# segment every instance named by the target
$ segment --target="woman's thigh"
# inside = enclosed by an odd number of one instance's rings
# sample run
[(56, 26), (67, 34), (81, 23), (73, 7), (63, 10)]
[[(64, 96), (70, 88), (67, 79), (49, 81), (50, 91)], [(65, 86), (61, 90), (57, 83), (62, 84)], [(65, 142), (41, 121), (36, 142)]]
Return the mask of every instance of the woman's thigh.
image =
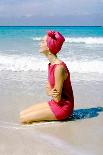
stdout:
[(20, 119), (22, 123), (27, 123), (35, 121), (42, 121), (53, 120), (57, 120), (49, 105), (48, 106), (48, 102), (44, 102), (46, 103), (42, 103), (38, 106), (37, 107), (33, 106), (33, 108), (31, 110), (24, 114), (21, 114)]
[(37, 111), (46, 106), (47, 106), (47, 103), (45, 102), (41, 102), (43, 103), (38, 103), (30, 106), (20, 112), (21, 115), (25, 115), (26, 114), (33, 111)]

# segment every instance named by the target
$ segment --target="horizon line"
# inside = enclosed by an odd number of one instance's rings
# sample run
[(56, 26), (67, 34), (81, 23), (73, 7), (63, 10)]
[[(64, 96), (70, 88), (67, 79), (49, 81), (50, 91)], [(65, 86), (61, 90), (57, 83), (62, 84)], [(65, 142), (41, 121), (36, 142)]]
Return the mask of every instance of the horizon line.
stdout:
[(81, 26), (77, 25), (0, 25), (0, 27), (13, 27), (11, 26), (16, 27), (26, 27), (24, 26), (29, 27), (103, 27), (102, 25), (92, 25), (94, 26), (90, 25), (79, 25)]

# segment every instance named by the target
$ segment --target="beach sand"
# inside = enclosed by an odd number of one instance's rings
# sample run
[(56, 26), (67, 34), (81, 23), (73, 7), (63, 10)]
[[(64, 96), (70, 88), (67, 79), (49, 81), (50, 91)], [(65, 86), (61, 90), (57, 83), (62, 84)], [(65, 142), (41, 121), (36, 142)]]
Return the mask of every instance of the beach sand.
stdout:
[[(75, 96), (75, 100), (78, 101), (75, 105), (75, 109), (72, 117), (64, 121), (55, 121), (49, 122), (35, 123), (28, 125), (23, 125), (19, 123), (19, 112), (26, 107), (30, 106), (35, 100), (35, 104), (38, 101), (42, 101), (43, 99), (43, 93), (42, 97), (37, 100), (36, 101), (34, 97), (29, 95), (27, 96), (12, 94), (12, 96), (0, 96), (1, 101), (2, 105), (0, 112), (0, 155), (55, 155), (102, 155), (103, 153), (103, 108), (103, 104), (100, 102), (101, 98), (97, 98), (96, 94), (93, 92), (94, 96), (93, 98), (95, 102), (91, 102), (90, 99), (85, 100), (84, 103), (79, 101), (78, 94), (78, 93), (80, 89), (81, 97), (79, 96), (82, 102), (82, 91), (88, 92), (87, 95), (89, 98), (89, 94), (92, 95), (92, 92), (86, 91), (86, 88), (83, 89), (83, 86), (77, 85), (74, 89)], [(39, 93), (37, 97), (36, 95), (36, 99), (39, 97)], [(44, 99), (48, 99), (45, 97), (44, 95)], [(99, 89), (100, 87), (95, 86)], [(89, 85), (86, 87), (89, 88)], [(91, 89), (93, 91), (94, 89), (95, 88)]]

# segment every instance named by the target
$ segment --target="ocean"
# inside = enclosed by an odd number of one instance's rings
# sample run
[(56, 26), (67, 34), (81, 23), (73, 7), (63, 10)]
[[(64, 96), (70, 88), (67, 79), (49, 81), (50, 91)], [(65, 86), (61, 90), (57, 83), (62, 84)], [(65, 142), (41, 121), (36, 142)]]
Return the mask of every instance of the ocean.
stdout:
[[(44, 57), (40, 55), (39, 50), (39, 44), (42, 38), (47, 32), (49, 30), (55, 30), (60, 32), (65, 36), (66, 40), (61, 51), (60, 52), (59, 57), (64, 60), (67, 64), (72, 74), (73, 73), (81, 73), (81, 75), (86, 74), (87, 74), (87, 78), (92, 72), (94, 80), (103, 80), (99, 78), (98, 79), (97, 74), (102, 74), (103, 72), (102, 67), (103, 69), (103, 27), (70, 27), (68, 26), (64, 27), (60, 26), (62, 27), (54, 26), (56, 27), (49, 26), (45, 26), (45, 27), (41, 26), (37, 27), (38, 26), (32, 27), (34, 26), (28, 27), (21, 27), (15, 26), (17, 27), (0, 27), (0, 71), (24, 72), (32, 71), (30, 72), (39, 71), (47, 71), (47, 61)], [(82, 80), (82, 76), (78, 78), (81, 78), (78, 80)], [(83, 80), (89, 80), (88, 78), (86, 79)]]
[[(47, 32), (49, 30), (53, 30), (58, 31), (62, 33), (66, 39), (63, 45), (62, 49), (58, 55), (58, 57), (66, 63), (71, 75), (71, 80), (73, 88), (75, 100), (76, 103), (89, 103), (94, 102), (94, 104), (98, 102), (103, 102), (103, 27), (99, 27), (93, 26), (88, 27), (62, 26), (5, 26), (1, 26), (0, 29), (0, 93), (1, 103), (3, 108), (5, 112), (9, 109), (11, 113), (11, 117), (9, 116), (10, 121), (12, 117), (12, 112), (23, 109), (26, 105), (30, 106), (32, 102), (33, 103), (40, 102), (44, 100), (48, 100), (45, 91), (45, 84), (47, 80), (47, 76), (48, 60), (44, 56), (39, 53), (39, 45), (42, 38)], [(15, 120), (16, 115), (14, 114), (14, 119)], [(6, 104), (8, 108), (5, 109)], [(7, 119), (6, 115), (4, 119)]]

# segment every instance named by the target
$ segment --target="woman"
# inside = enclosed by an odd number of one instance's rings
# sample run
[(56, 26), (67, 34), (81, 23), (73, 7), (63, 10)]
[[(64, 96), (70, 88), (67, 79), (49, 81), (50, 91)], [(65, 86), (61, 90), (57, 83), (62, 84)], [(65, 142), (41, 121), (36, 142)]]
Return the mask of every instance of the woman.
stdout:
[(64, 37), (59, 32), (53, 31), (48, 31), (47, 35), (45, 36), (44, 37), (40, 45), (40, 53), (44, 54), (46, 56), (50, 63), (48, 65), (48, 80), (46, 88), (47, 94), (53, 98), (50, 101), (33, 105), (30, 107), (20, 112), (20, 119), (21, 123), (27, 123), (44, 121), (57, 120), (63, 120), (70, 116), (72, 114), (74, 106), (74, 99), (73, 92), (70, 79), (70, 74), (66, 64), (57, 57), (57, 53), (60, 51), (64, 41), (65, 41)]

